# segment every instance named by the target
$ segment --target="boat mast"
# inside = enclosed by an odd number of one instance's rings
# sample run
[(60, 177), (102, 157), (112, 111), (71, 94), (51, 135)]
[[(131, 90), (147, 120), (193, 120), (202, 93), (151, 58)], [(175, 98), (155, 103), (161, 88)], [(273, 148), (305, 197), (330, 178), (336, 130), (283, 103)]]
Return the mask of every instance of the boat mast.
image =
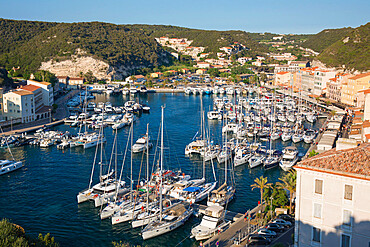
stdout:
[(130, 200), (132, 205), (133, 199), (133, 177), (132, 173), (133, 167), (133, 153), (132, 149), (133, 145), (133, 122), (134, 122), (132, 119), (131, 126), (131, 142), (130, 159), (130, 195), (131, 193)]
[[(101, 127), (100, 126), (100, 131), (101, 135), (99, 136), (98, 135), (98, 140), (99, 142), (99, 137), (100, 137), (101, 141), (100, 159), (100, 182), (102, 182), (102, 174), (103, 170), (102, 172), (103, 160), (103, 129), (104, 115), (104, 111), (103, 111)], [(106, 172), (109, 173), (109, 172), (110, 171)]]
[(146, 195), (147, 193), (147, 199), (146, 208), (147, 214), (149, 211), (149, 187), (150, 189), (149, 184), (149, 136), (148, 132), (149, 122), (147, 125), (147, 134), (146, 132), (147, 138), (146, 154), (147, 164), (147, 169), (146, 174), (147, 186), (146, 191), (147, 191)]
[(162, 114), (161, 119), (161, 147), (160, 164), (160, 173), (159, 171), (160, 179), (160, 223), (162, 220), (162, 211), (163, 207), (162, 196), (162, 179), (163, 161), (163, 128), (164, 110), (164, 106), (162, 106), (161, 109)]
[[(227, 167), (228, 155), (227, 140), (227, 131), (225, 134), (225, 158), (226, 156), (225, 161), (225, 185), (227, 182)], [(227, 126), (227, 116), (226, 119), (226, 123), (225, 121), (226, 125), (224, 126)]]

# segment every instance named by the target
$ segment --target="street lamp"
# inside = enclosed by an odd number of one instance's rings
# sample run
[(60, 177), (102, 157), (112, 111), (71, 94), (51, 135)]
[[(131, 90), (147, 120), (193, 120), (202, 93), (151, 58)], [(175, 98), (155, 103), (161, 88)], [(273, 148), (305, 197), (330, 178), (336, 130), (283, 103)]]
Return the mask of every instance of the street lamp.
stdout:
[(270, 214), (272, 220), (272, 200), (274, 199), (271, 195), (270, 200), (270, 211), (271, 209)]

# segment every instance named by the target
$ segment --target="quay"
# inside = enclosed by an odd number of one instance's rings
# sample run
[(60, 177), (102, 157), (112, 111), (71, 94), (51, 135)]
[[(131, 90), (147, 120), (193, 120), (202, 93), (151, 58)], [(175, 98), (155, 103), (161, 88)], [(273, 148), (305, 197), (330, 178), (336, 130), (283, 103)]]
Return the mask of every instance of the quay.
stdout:
[(35, 126), (19, 129), (9, 131), (5, 132), (4, 132), (1, 134), (7, 136), (12, 135), (17, 135), (28, 132), (32, 132), (44, 127), (52, 127), (57, 125), (64, 124), (65, 119), (60, 119), (62, 120), (59, 120), (49, 123), (40, 124)]

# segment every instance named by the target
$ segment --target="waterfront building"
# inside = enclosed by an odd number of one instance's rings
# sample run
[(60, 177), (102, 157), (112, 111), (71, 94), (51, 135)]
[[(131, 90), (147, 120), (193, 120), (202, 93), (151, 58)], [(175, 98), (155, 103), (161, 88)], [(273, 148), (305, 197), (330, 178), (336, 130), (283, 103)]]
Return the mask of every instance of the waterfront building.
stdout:
[(355, 106), (356, 104), (356, 96), (358, 92), (358, 91), (370, 88), (370, 72), (368, 73), (364, 73), (348, 78), (348, 82), (343, 84), (342, 86), (341, 93), (341, 102), (348, 105)]
[(281, 65), (275, 66), (274, 71), (275, 74), (279, 72), (291, 72), (291, 73), (299, 71), (301, 69), (308, 67), (310, 67), (310, 65), (309, 61), (288, 61), (288, 64), (284, 65)]
[(274, 85), (277, 86), (282, 86), (286, 87), (290, 85), (291, 79), (291, 73), (289, 72), (279, 72), (275, 74), (275, 78)]
[(30, 91), (19, 89), (20, 90), (11, 91), (3, 94), (3, 100), (4, 114), (5, 120), (20, 120), (21, 123), (26, 123), (34, 121), (35, 117), (34, 104), (34, 94)]
[(196, 66), (194, 66), (201, 69), (210, 68), (210, 64), (206, 62), (198, 62)]
[(163, 73), (159, 72), (153, 72), (155, 73), (151, 73), (150, 76), (153, 78), (161, 78), (163, 75)]
[(327, 83), (331, 77), (332, 78), (335, 77), (336, 73), (337, 72), (333, 70), (331, 71), (329, 70), (319, 69), (314, 71), (314, 81), (313, 94), (316, 95), (321, 95), (326, 92), (326, 89)]
[(83, 85), (84, 83), (84, 78), (77, 77), (75, 78), (69, 78), (69, 86), (73, 88), (75, 88), (79, 86), (79, 85)]
[(314, 73), (317, 68), (318, 67), (307, 67), (309, 68), (304, 68), (297, 71), (297, 84), (301, 85), (301, 90), (306, 94), (313, 94), (314, 80)]
[(370, 242), (370, 198), (369, 194), (370, 188), (370, 143), (365, 143), (355, 148), (347, 149), (341, 149), (341, 146), (302, 161), (295, 166), (297, 173), (297, 184), (295, 218), (295, 226), (294, 243), (296, 247), (317, 246), (338, 246), (343, 247), (368, 246)]
[(69, 77), (67, 76), (57, 76), (57, 78), (60, 88), (67, 88), (69, 83)]
[(201, 75), (205, 74), (207, 71), (206, 69), (198, 69), (197, 71), (196, 69), (196, 74)]
[[(32, 80), (27, 80), (27, 85), (33, 85), (41, 88), (42, 90), (42, 97), (43, 105), (46, 106), (52, 106), (54, 102), (54, 97), (53, 88), (51, 84), (52, 83), (44, 82), (40, 82)], [(71, 77), (70, 80), (72, 79)]]

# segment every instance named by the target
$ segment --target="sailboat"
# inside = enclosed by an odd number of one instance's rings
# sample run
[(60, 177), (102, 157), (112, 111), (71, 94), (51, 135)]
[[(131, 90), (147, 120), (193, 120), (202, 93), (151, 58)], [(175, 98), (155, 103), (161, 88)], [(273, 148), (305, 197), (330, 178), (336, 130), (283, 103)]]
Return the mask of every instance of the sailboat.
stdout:
[[(270, 148), (268, 157), (264, 160), (264, 165), (263, 163), (264, 169), (268, 169), (279, 166), (280, 158), (272, 149), (272, 138), (270, 138), (269, 143)], [(275, 113), (276, 109), (275, 104), (276, 106), (275, 95), (274, 93), (274, 108), (273, 110), (275, 115)], [(271, 131), (273, 130), (272, 125), (272, 119), (271, 122)], [(272, 131), (270, 135), (272, 136)], [(271, 114), (272, 116), (272, 111)]]
[[(6, 137), (5, 139), (4, 137), (6, 145), (10, 154), (11, 154), (12, 160), (0, 160), (0, 175), (3, 175), (11, 172), (21, 168), (22, 166), (23, 168), (23, 163), (20, 161), (16, 161), (11, 151)], [(0, 126), (2, 134), (3, 132), (3, 131), (1, 127)]]
[[(90, 200), (94, 201), (96, 207), (100, 206), (106, 203), (116, 195), (117, 189), (120, 195), (124, 193), (128, 190), (125, 187), (125, 182), (123, 181), (112, 178), (113, 174), (116, 174), (116, 170), (111, 170), (109, 165), (107, 173), (103, 176), (103, 142), (100, 142), (101, 145), (96, 146), (96, 149), (90, 178), (89, 187), (86, 189), (78, 193), (77, 198), (77, 202), (80, 203)], [(95, 167), (99, 146), (101, 150), (100, 155), (100, 169), (99, 182), (92, 187), (93, 178)], [(102, 137), (102, 129), (101, 127), (99, 134), (100, 137)]]
[(164, 107), (162, 107), (161, 141), (160, 170), (159, 203), (159, 219), (151, 222), (142, 230), (141, 234), (144, 240), (152, 238), (166, 233), (178, 228), (186, 222), (194, 211), (189, 202), (184, 201), (173, 205), (169, 207), (163, 211), (163, 199), (162, 195), (163, 179), (162, 175), (163, 167), (163, 125), (164, 111)]
[[(228, 164), (229, 156), (228, 158), (229, 152), (225, 150), (225, 179), (224, 184), (223, 184), (217, 189), (212, 191), (207, 201), (207, 206), (211, 206), (215, 205), (220, 206), (224, 206), (230, 202), (234, 197), (235, 192), (235, 188), (232, 184), (230, 185), (227, 184), (228, 172), (227, 174), (228, 168)], [(225, 135), (225, 143), (227, 143), (227, 135)]]

